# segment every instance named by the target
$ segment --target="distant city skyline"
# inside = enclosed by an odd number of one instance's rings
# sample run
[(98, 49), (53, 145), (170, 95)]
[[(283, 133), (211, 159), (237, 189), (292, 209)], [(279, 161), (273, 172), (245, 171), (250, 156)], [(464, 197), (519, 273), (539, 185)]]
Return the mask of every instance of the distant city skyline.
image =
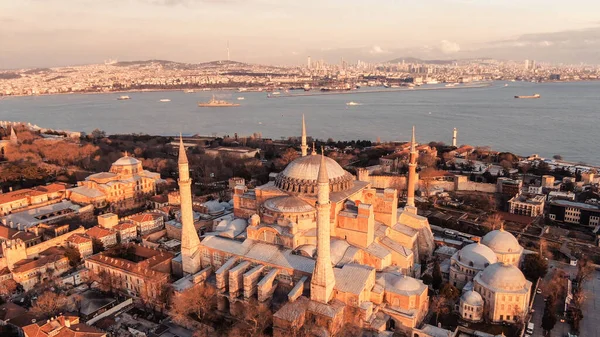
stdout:
[(467, 0), (389, 1), (372, 2), (352, 0), (285, 2), (270, 0), (152, 0), (108, 1), (28, 0), (16, 1), (0, 0), (0, 69), (59, 66), (100, 63), (107, 59), (134, 60), (160, 59), (193, 63), (227, 59), (229, 49), (231, 60), (253, 63), (291, 65), (306, 65), (308, 55), (314, 61), (338, 62), (342, 57), (349, 62), (381, 62), (400, 57), (415, 57), (427, 59), (452, 59), (487, 57), (520, 61), (530, 59), (555, 63), (579, 63), (600, 64), (600, 22), (596, 14), (600, 11), (600, 3), (591, 1), (528, 0), (526, 5), (521, 2), (491, 0), (484, 3)]

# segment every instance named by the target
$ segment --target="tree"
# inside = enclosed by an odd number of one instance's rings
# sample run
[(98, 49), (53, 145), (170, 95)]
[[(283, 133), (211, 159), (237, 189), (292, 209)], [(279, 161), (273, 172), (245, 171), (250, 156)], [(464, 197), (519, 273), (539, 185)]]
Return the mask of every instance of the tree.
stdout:
[(448, 306), (447, 300), (443, 297), (438, 295), (433, 298), (432, 302), (432, 306), (433, 310), (436, 314), (436, 326), (439, 322), (439, 316), (440, 314), (444, 315), (445, 314), (449, 311)]
[(547, 299), (544, 310), (544, 313), (542, 319), (542, 326), (545, 335), (548, 335), (555, 325), (557, 320), (555, 309), (555, 299), (553, 295), (549, 295)]
[(169, 313), (175, 323), (188, 327), (193, 327), (193, 321), (203, 322), (207, 317), (213, 314), (216, 308), (216, 293), (215, 289), (209, 286), (201, 285), (197, 285), (188, 289), (181, 293), (175, 295), (172, 299), (171, 309)]
[(57, 294), (51, 291), (47, 291), (40, 295), (31, 308), (31, 312), (36, 315), (43, 316), (53, 316), (64, 310), (67, 304), (67, 298), (63, 295)]
[(101, 252), (105, 250), (105, 249), (104, 245), (102, 241), (95, 237), (92, 238), (93, 253), (96, 254)]
[(422, 153), (418, 158), (418, 164), (421, 166), (428, 167), (426, 168), (431, 168), (435, 167), (438, 158), (428, 153)]
[(507, 160), (502, 160), (500, 163), (500, 164), (506, 172), (510, 171), (513, 167), (513, 163)]
[(8, 296), (14, 293), (17, 289), (18, 284), (13, 279), (9, 279), (4, 281), (0, 282), (0, 297), (7, 296)]
[(440, 291), (440, 296), (441, 296), (448, 300), (448, 302), (454, 302), (459, 298), (461, 293), (459, 289), (449, 283), (445, 283), (442, 287)]
[(554, 154), (556, 155), (553, 155), (553, 159), (557, 160), (561, 160), (564, 158), (560, 155), (558, 154)]
[(585, 256), (578, 261), (577, 266), (577, 273), (575, 279), (578, 289), (582, 289), (584, 284), (591, 278), (595, 270), (594, 266), (588, 258)]
[(79, 250), (76, 248), (71, 246), (67, 246), (63, 249), (65, 249), (65, 256), (68, 258), (70, 266), (73, 267), (77, 266), (81, 261), (81, 256)]
[(433, 265), (432, 278), (432, 286), (435, 290), (439, 290), (442, 284), (443, 280), (443, 279), (439, 262), (436, 258)]
[(499, 213), (494, 213), (494, 214), (490, 216), (485, 220), (484, 225), (490, 229), (490, 230), (494, 230), (498, 229), (502, 226), (504, 222), (502, 218)]
[(429, 274), (424, 274), (422, 278), (423, 283), (427, 285), (431, 285), (432, 283), (432, 276)]
[(548, 269), (548, 265), (547, 261), (537, 254), (527, 254), (524, 259), (523, 263), (523, 267), (522, 269), (524, 274), (527, 279), (535, 283), (539, 278), (543, 278), (547, 273)]
[(92, 138), (96, 140), (100, 139), (101, 138), (105, 138), (106, 136), (106, 135), (105, 131), (101, 130), (97, 128), (91, 132), (91, 134)]

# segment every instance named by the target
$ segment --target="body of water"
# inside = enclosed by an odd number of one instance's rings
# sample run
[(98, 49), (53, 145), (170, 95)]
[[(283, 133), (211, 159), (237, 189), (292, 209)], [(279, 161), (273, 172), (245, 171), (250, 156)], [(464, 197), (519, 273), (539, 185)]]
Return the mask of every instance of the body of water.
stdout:
[[(417, 140), (421, 142), (440, 141), (451, 144), (453, 127), (458, 128), (458, 143), (480, 146), (490, 146), (495, 150), (512, 152), (523, 155), (537, 153), (546, 158), (559, 153), (566, 160), (600, 165), (598, 122), (600, 110), (600, 82), (544, 83), (509, 82), (506, 88), (503, 82), (494, 82), (491, 86), (478, 88), (438, 90), (413, 90), (367, 93), (356, 92), (348, 94), (277, 98), (267, 98), (266, 93), (225, 91), (187, 93), (175, 91), (128, 93), (130, 100), (118, 101), (119, 93), (101, 94), (82, 94), (4, 98), (0, 100), (0, 120), (25, 121), (47, 128), (89, 132), (98, 127), (110, 134), (121, 133), (142, 133), (162, 135), (190, 134), (245, 135), (260, 131), (264, 137), (276, 138), (300, 135), (301, 115), (305, 113), (308, 135), (320, 139), (351, 140), (356, 139), (409, 140), (412, 124), (417, 127)], [(198, 108), (196, 102), (209, 100), (213, 93), (218, 97), (242, 105), (234, 108)], [(540, 93), (541, 99), (514, 99), (514, 95), (532, 95)], [(360, 103), (355, 106), (346, 106), (349, 101)], [(168, 103), (158, 102), (162, 99), (171, 99)], [(237, 100), (241, 95), (246, 99)]]

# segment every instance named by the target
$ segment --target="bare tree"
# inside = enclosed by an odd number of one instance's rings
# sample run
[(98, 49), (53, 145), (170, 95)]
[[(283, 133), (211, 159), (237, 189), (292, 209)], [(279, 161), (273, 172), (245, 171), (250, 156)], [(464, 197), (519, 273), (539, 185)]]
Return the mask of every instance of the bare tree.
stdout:
[(490, 230), (494, 230), (498, 229), (503, 225), (504, 221), (500, 215), (499, 213), (494, 213), (494, 214), (490, 216), (485, 220), (484, 225), (490, 229)]
[(67, 304), (67, 298), (63, 295), (57, 294), (50, 291), (46, 291), (38, 297), (31, 309), (31, 312), (37, 315), (44, 316), (52, 316), (57, 314), (61, 311), (64, 310)]
[(201, 285), (197, 285), (188, 289), (181, 293), (175, 295), (172, 299), (171, 309), (169, 313), (172, 318), (175, 322), (184, 326), (192, 326), (191, 320), (202, 322), (206, 320), (216, 309), (216, 293), (215, 289), (209, 286)]
[(436, 326), (439, 322), (439, 317), (440, 313), (443, 315), (447, 313), (449, 309), (448, 310), (448, 305), (447, 300), (443, 297), (439, 295), (433, 298), (431, 306), (432, 306), (433, 310), (436, 314)]

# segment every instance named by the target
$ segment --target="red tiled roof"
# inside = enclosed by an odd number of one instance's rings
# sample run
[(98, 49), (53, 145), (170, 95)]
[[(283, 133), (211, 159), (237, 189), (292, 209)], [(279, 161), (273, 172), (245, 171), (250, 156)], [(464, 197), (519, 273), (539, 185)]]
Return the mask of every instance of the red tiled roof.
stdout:
[(13, 273), (20, 273), (39, 268), (45, 265), (59, 261), (62, 259), (68, 259), (63, 255), (49, 255), (40, 258), (36, 260), (30, 259), (25, 259), (20, 261), (16, 263), (13, 269)]
[(0, 194), (0, 204), (2, 204), (12, 202), (19, 200), (24, 199), (31, 196), (36, 196), (45, 194), (45, 193), (37, 191), (30, 189), (22, 189), (16, 191)]
[(143, 213), (131, 217), (131, 218), (128, 219), (135, 222), (143, 222), (154, 221), (156, 218), (161, 217), (161, 216), (155, 213)]
[(46, 193), (52, 193), (62, 191), (66, 191), (66, 185), (61, 183), (53, 183), (48, 185), (42, 186), (38, 186), (34, 188), (35, 190)]
[(68, 242), (79, 245), (80, 244), (88, 242), (91, 242), (92, 240), (91, 238), (82, 234), (77, 233), (77, 234), (72, 235), (68, 238)]
[(114, 234), (111, 230), (102, 227), (96, 226), (95, 226), (85, 231), (88, 236), (100, 239)]

